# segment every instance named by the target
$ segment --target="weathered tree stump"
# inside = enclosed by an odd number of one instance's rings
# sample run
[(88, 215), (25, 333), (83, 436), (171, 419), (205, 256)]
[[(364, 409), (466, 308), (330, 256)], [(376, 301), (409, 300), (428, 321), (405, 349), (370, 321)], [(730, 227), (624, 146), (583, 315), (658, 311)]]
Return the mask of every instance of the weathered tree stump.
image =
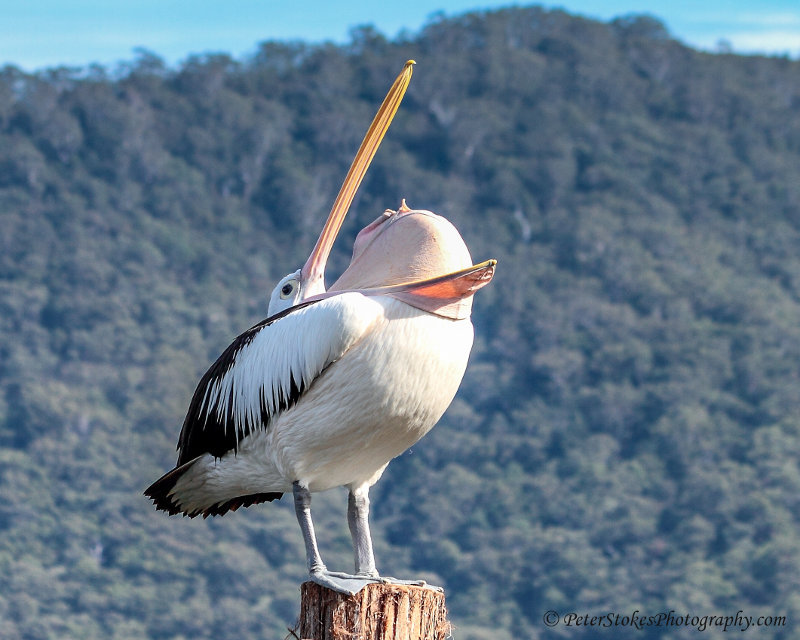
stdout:
[(301, 612), (298, 627), (294, 633), (300, 640), (444, 640), (450, 636), (450, 625), (447, 619), (444, 593), (426, 587), (385, 584), (370, 584), (353, 596), (338, 593), (309, 581), (301, 585)]

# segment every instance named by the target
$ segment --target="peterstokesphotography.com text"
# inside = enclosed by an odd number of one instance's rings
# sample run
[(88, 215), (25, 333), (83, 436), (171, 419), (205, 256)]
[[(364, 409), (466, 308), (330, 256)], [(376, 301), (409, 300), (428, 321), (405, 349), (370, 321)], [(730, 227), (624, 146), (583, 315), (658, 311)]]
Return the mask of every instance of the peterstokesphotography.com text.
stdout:
[(682, 613), (672, 610), (649, 614), (636, 610), (629, 613), (608, 612), (591, 614), (574, 612), (560, 613), (554, 610), (547, 610), (542, 619), (545, 626), (609, 628), (631, 627), (640, 630), (654, 628), (673, 628), (688, 627), (701, 632), (709, 630), (722, 631), (746, 631), (751, 628), (772, 627), (785, 627), (787, 623), (786, 615), (747, 615), (742, 609), (733, 614), (698, 614)]

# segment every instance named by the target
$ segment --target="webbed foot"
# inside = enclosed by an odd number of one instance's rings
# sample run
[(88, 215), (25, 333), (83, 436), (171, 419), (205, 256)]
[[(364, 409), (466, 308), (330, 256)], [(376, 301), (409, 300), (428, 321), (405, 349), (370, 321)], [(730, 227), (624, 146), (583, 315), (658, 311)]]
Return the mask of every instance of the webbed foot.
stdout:
[(318, 569), (310, 572), (310, 579), (314, 582), (320, 585), (340, 593), (348, 595), (355, 595), (369, 584), (384, 582), (382, 578), (356, 575), (338, 572), (331, 572), (326, 569)]
[(309, 574), (312, 581), (322, 586), (347, 595), (355, 595), (369, 584), (389, 584), (424, 587), (439, 592), (444, 590), (440, 587), (432, 585), (423, 580), (403, 580), (391, 577), (358, 575), (339, 572), (332, 572), (325, 569), (315, 569)]

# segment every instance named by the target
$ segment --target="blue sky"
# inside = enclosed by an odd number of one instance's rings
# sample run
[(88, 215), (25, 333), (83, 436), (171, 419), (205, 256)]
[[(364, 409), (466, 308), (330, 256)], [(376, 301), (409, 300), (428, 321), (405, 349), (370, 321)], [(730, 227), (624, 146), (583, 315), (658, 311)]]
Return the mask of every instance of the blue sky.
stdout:
[[(371, 24), (387, 36), (395, 36), (401, 29), (416, 31), (437, 11), (453, 16), (472, 9), (511, 6), (514, 2), (491, 0), (85, 0), (0, 0), (0, 66), (11, 63), (27, 71), (58, 65), (83, 66), (93, 62), (113, 67), (117, 62), (134, 58), (133, 49), (143, 46), (174, 65), (194, 53), (221, 51), (240, 57), (253, 52), (258, 42), (268, 39), (345, 42), (348, 38), (348, 31), (353, 25)], [(800, 55), (800, 0), (570, 0), (555, 4), (543, 3), (547, 7), (560, 7), (570, 12), (605, 20), (631, 13), (649, 13), (663, 20), (674, 37), (692, 46), (713, 50), (721, 39), (728, 41), (736, 52)]]

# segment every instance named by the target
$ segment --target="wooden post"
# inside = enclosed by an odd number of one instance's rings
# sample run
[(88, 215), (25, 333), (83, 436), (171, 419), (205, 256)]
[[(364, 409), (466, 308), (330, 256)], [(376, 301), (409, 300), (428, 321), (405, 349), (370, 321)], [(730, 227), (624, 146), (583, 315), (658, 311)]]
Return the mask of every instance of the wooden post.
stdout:
[(301, 640), (445, 640), (451, 636), (443, 592), (424, 587), (386, 584), (369, 584), (354, 596), (345, 595), (326, 588), (309, 581), (301, 585), (301, 613), (297, 629), (292, 633)]

